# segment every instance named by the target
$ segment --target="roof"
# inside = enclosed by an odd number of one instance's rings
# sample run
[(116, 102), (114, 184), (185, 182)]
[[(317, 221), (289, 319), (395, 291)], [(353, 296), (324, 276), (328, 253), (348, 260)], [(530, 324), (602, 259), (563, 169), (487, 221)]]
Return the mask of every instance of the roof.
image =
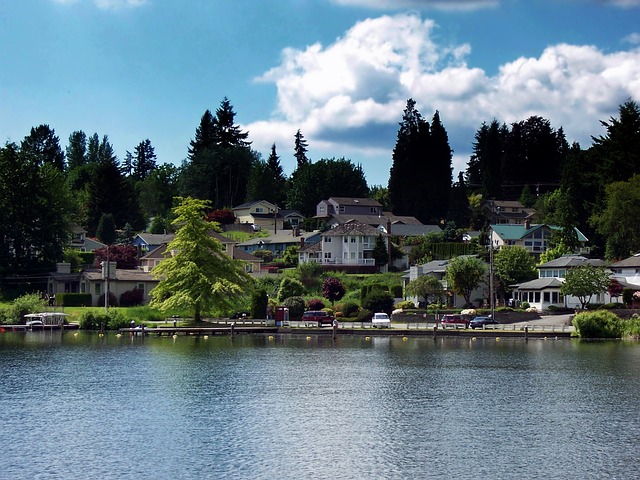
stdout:
[(171, 233), (172, 234), (159, 234), (147, 233), (143, 232), (136, 235), (147, 245), (160, 245), (168, 243), (175, 238), (175, 234)]
[(394, 236), (420, 236), (425, 235), (429, 233), (438, 233), (443, 230), (437, 225), (420, 225), (408, 224), (396, 223), (391, 225), (391, 229), (390, 234)]
[[(156, 282), (158, 281), (151, 273), (140, 270), (134, 270), (116, 269), (116, 281), (145, 282)], [(86, 271), (82, 274), (90, 281), (103, 281), (102, 271), (96, 270)]]
[(233, 249), (233, 258), (238, 260), (250, 262), (254, 263), (258, 262), (259, 263), (263, 262), (263, 260), (239, 248), (235, 247)]
[(640, 254), (636, 254), (632, 256), (614, 263), (609, 266), (612, 268), (636, 268), (640, 267)]
[(331, 197), (326, 201), (330, 202), (334, 202), (340, 205), (347, 205), (372, 206), (381, 207), (382, 205), (376, 200), (368, 198), (341, 197)]
[(313, 253), (322, 252), (322, 246), (321, 242), (317, 242), (313, 243), (306, 243), (299, 249), (299, 253)]
[(521, 283), (516, 285), (518, 289), (535, 290), (542, 290), (548, 288), (559, 288), (564, 284), (560, 279), (553, 277), (544, 277)]
[(382, 215), (364, 215), (334, 214), (317, 216), (314, 218), (330, 218), (330, 223), (343, 224), (353, 222), (367, 224), (376, 226), (381, 225), (386, 225), (389, 220), (393, 224), (422, 225), (421, 222), (414, 217), (410, 216), (396, 216), (385, 211)]
[[(561, 227), (544, 224), (532, 224), (528, 226), (521, 224), (517, 225), (507, 224), (493, 224), (489, 227), (504, 240), (519, 240), (532, 233), (537, 230), (543, 229), (547, 229), (555, 231), (561, 231)], [(574, 228), (580, 242), (585, 242), (589, 240), (576, 228)]]
[(263, 204), (267, 204), (272, 206), (272, 207), (276, 208), (278, 207), (274, 204), (268, 201), (264, 200), (256, 200), (258, 201), (254, 201), (246, 202), (240, 205), (233, 207), (232, 210), (234, 210), (250, 208), (255, 205)]
[(606, 266), (606, 261), (599, 259), (590, 259), (580, 255), (565, 255), (537, 266), (538, 269), (555, 268), (572, 268), (586, 265), (590, 265), (598, 267)]
[(322, 233), (322, 236), (341, 236), (354, 235), (371, 236), (384, 235), (378, 229), (367, 224), (359, 223), (347, 223), (339, 225), (327, 231)]
[(301, 237), (306, 241), (310, 238), (318, 235), (318, 231), (300, 233), (297, 237), (293, 235), (293, 230), (283, 230), (276, 233), (277, 234), (272, 234), (266, 237), (255, 237), (246, 241), (238, 243), (237, 246), (246, 246), (270, 244), (291, 244), (300, 243)]

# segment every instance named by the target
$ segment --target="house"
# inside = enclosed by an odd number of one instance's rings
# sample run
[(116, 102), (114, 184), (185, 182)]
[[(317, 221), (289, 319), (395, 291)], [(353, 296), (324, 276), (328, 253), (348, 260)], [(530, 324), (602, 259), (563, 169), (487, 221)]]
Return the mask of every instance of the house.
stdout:
[(263, 237), (256, 237), (237, 244), (237, 248), (251, 254), (261, 250), (267, 250), (273, 253), (274, 257), (280, 257), (288, 247), (300, 245), (301, 246), (307, 243), (317, 243), (320, 239), (320, 234), (318, 231), (308, 232), (302, 232), (296, 228), (292, 230), (281, 230), (274, 234)]
[(107, 245), (95, 239), (90, 238), (86, 236), (87, 231), (83, 228), (76, 225), (72, 227), (71, 237), (70, 248), (83, 252), (92, 252), (101, 248), (105, 248)]
[[(450, 260), (434, 260), (424, 264), (412, 266), (405, 273), (402, 277), (403, 285), (403, 291), (406, 291), (406, 286), (412, 281), (424, 275), (430, 275), (436, 277), (442, 284), (447, 303), (451, 306), (457, 308), (465, 308), (465, 300), (463, 296), (457, 294), (448, 288), (448, 283), (446, 277), (446, 271)], [(471, 301), (479, 304), (483, 302), (489, 295), (485, 285), (482, 284), (473, 290), (470, 297)], [(416, 305), (423, 303), (425, 299), (414, 297), (406, 297), (407, 300), (411, 300)], [(487, 272), (489, 268), (487, 265)]]
[(261, 230), (277, 232), (284, 229), (285, 226), (296, 227), (300, 225), (304, 220), (304, 216), (296, 210), (282, 209), (270, 202), (263, 200), (244, 203), (231, 209), (236, 217), (236, 223), (241, 224), (249, 224), (253, 226), (254, 230)]
[(336, 197), (331, 197), (327, 200), (323, 200), (318, 203), (316, 207), (316, 218), (326, 218), (335, 215), (345, 215), (349, 216), (354, 215), (381, 216), (382, 212), (382, 205), (377, 201), (372, 199), (366, 198)]
[[(534, 255), (538, 256), (547, 251), (550, 245), (550, 240), (555, 232), (561, 231), (560, 227), (543, 224), (531, 224), (526, 221), (523, 225), (509, 224), (494, 224), (490, 225), (490, 240), (493, 247), (499, 249), (503, 246), (512, 246), (516, 245), (524, 248)], [(586, 245), (588, 239), (575, 227), (576, 236), (580, 245), (579, 253), (583, 254), (588, 253), (589, 249)]]
[(305, 263), (313, 261), (323, 264), (335, 266), (340, 265), (375, 267), (375, 261), (373, 257), (373, 251), (379, 234), (387, 243), (387, 235), (382, 233), (376, 228), (366, 224), (353, 222), (337, 226), (320, 234), (321, 240), (317, 244), (305, 245), (301, 246), (299, 253), (299, 263)]
[[(545, 311), (551, 306), (566, 308), (576, 308), (581, 306), (578, 298), (571, 296), (562, 296), (561, 289), (567, 273), (570, 269), (586, 265), (591, 265), (597, 267), (606, 267), (606, 263), (599, 259), (590, 259), (580, 255), (566, 255), (537, 266), (538, 272), (538, 278), (533, 280), (515, 285), (512, 294), (513, 300), (519, 304), (525, 302), (539, 311)], [(602, 292), (591, 300), (595, 303), (607, 303), (612, 300), (607, 292)]]
[[(90, 293), (92, 298), (92, 306), (99, 306), (99, 297), (105, 293), (106, 283), (102, 270), (93, 268), (79, 273), (70, 272), (70, 263), (58, 263), (56, 272), (49, 273), (47, 291), (50, 296), (62, 293)], [(131, 270), (115, 269), (115, 262), (111, 262), (112, 266), (109, 284), (109, 291), (115, 295), (118, 301), (122, 293), (135, 289), (140, 289), (143, 293), (143, 303), (149, 303), (149, 291), (157, 285), (158, 281), (147, 272), (140, 270)]]
[(608, 266), (613, 273), (613, 277), (617, 280), (624, 286), (636, 290), (640, 290), (640, 254), (636, 254)]
[(530, 208), (526, 208), (518, 201), (492, 200), (488, 200), (483, 203), (481, 209), (483, 214), (490, 224), (501, 224), (520, 225), (532, 220), (535, 210)]
[(174, 239), (175, 234), (171, 233), (159, 234), (155, 234), (143, 232), (136, 235), (133, 240), (132, 245), (136, 247), (139, 252), (148, 252), (160, 246), (168, 243)]

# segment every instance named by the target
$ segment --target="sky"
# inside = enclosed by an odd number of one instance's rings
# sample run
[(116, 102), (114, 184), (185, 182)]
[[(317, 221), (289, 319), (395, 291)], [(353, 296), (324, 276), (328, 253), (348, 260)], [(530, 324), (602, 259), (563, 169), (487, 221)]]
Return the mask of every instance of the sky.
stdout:
[(266, 159), (274, 142), (286, 175), (295, 169), (294, 136), (298, 128), (307, 140), (310, 160), (345, 157), (363, 168), (369, 185), (387, 185), (398, 128), (408, 98), (413, 98), (420, 113), (429, 121), (438, 110), (453, 150), (454, 181), (458, 171), (465, 170), (478, 128), (494, 119), (509, 124), (537, 115), (548, 119), (554, 129), (563, 127), (568, 141), (589, 148), (593, 137), (607, 133), (600, 123), (618, 115), (618, 107), (629, 99), (640, 101), (640, 0), (74, 0), (0, 0), (0, 142), (20, 142), (34, 127), (45, 123), (54, 129), (64, 149), (72, 131), (108, 136), (120, 160), (140, 142), (150, 138), (160, 163), (182, 164), (204, 111), (215, 111), (226, 96), (236, 111), (236, 123), (248, 132), (252, 147)]

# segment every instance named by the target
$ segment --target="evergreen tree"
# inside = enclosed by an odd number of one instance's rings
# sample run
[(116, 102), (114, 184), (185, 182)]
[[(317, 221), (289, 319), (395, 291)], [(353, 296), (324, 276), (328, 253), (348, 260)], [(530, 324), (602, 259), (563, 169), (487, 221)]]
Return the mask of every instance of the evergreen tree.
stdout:
[(142, 181), (138, 183), (136, 187), (138, 191), (140, 206), (145, 216), (149, 217), (169, 215), (171, 209), (173, 205), (173, 198), (178, 195), (178, 170), (174, 165), (168, 164), (162, 164), (151, 171), (149, 175)]
[(206, 210), (211, 208), (210, 202), (189, 198), (178, 198), (178, 204), (173, 211), (175, 218), (173, 223), (177, 229), (174, 240), (168, 244), (167, 251), (176, 253), (169, 256), (151, 271), (156, 277), (161, 279), (159, 283), (150, 293), (152, 297), (151, 306), (163, 310), (193, 310), (195, 321), (200, 321), (203, 314), (208, 313), (215, 309), (220, 312), (233, 308), (238, 300), (244, 297), (251, 288), (253, 280), (245, 271), (242, 263), (226, 255), (220, 242), (209, 234), (210, 225), (204, 220)]
[(451, 191), (451, 196), (449, 204), (449, 212), (447, 215), (447, 219), (453, 222), (457, 228), (468, 228), (471, 220), (471, 211), (469, 201), (467, 194), (467, 188), (465, 184), (463, 172), (460, 172), (458, 176), (458, 182), (453, 187)]
[(60, 146), (59, 139), (55, 134), (55, 130), (46, 125), (41, 125), (31, 129), (30, 134), (22, 141), (20, 149), (22, 155), (27, 155), (32, 156), (32, 160), (37, 166), (41, 166), (48, 162), (61, 172), (64, 171), (64, 154)]
[(298, 129), (295, 135), (294, 150), (294, 155), (297, 161), (297, 168), (310, 163), (310, 161), (307, 156), (308, 146), (307, 142), (299, 129)]
[(87, 139), (86, 134), (82, 131), (74, 131), (69, 137), (68, 145), (66, 149), (67, 168), (69, 172), (75, 168), (84, 166), (87, 162)]
[(381, 234), (378, 234), (373, 251), (372, 252), (372, 257), (374, 258), (376, 267), (380, 268), (388, 263), (389, 259), (388, 251), (387, 246)]
[(287, 180), (280, 162), (280, 159), (276, 151), (276, 145), (273, 143), (270, 155), (267, 161), (269, 179), (273, 181), (273, 203), (277, 205), (285, 205), (286, 197)]
[(440, 120), (439, 112), (437, 110), (432, 118), (429, 145), (427, 155), (426, 168), (422, 170), (425, 176), (422, 180), (425, 184), (423, 188), (424, 195), (422, 217), (432, 223), (438, 222), (445, 218), (448, 211), (452, 180), (452, 151), (449, 145), (447, 133)]
[(188, 152), (188, 159), (192, 161), (201, 153), (210, 149), (216, 145), (216, 131), (215, 122), (211, 111), (207, 109), (201, 118), (200, 124), (196, 129), (195, 138), (190, 141), (190, 146)]
[(470, 186), (475, 190), (479, 190), (485, 198), (490, 199), (501, 198), (502, 194), (501, 178), (501, 167), (506, 138), (509, 132), (506, 125), (500, 125), (498, 121), (494, 119), (489, 126), (484, 122), (481, 127), (475, 135), (475, 141), (473, 145), (473, 154), (468, 164), (467, 175), (467, 179)]
[(157, 157), (155, 153), (155, 150), (148, 138), (137, 145), (134, 150), (134, 155), (132, 164), (133, 170), (133, 175), (136, 180), (144, 181), (157, 166), (156, 161)]
[(98, 226), (96, 230), (96, 238), (103, 243), (107, 245), (110, 245), (114, 243), (117, 237), (116, 228), (113, 215), (110, 213), (103, 213), (100, 218)]
[(213, 123), (215, 140), (217, 145), (223, 148), (242, 147), (249, 147), (251, 143), (246, 140), (248, 136), (248, 132), (242, 132), (239, 126), (234, 124), (236, 114), (227, 97), (225, 96), (216, 112), (216, 116)]

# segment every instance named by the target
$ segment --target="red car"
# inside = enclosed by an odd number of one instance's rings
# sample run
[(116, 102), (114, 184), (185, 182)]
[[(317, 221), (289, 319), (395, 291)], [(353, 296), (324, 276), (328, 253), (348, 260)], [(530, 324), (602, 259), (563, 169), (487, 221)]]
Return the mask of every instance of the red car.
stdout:
[(448, 325), (453, 325), (457, 328), (458, 325), (462, 325), (464, 328), (468, 328), (470, 322), (466, 318), (461, 315), (457, 314), (444, 314), (441, 319), (441, 324), (445, 327)]
[(316, 323), (318, 327), (325, 325), (332, 325), (334, 317), (328, 313), (324, 311), (320, 310), (321, 311), (310, 311), (304, 312), (302, 319), (303, 321), (311, 323)]

